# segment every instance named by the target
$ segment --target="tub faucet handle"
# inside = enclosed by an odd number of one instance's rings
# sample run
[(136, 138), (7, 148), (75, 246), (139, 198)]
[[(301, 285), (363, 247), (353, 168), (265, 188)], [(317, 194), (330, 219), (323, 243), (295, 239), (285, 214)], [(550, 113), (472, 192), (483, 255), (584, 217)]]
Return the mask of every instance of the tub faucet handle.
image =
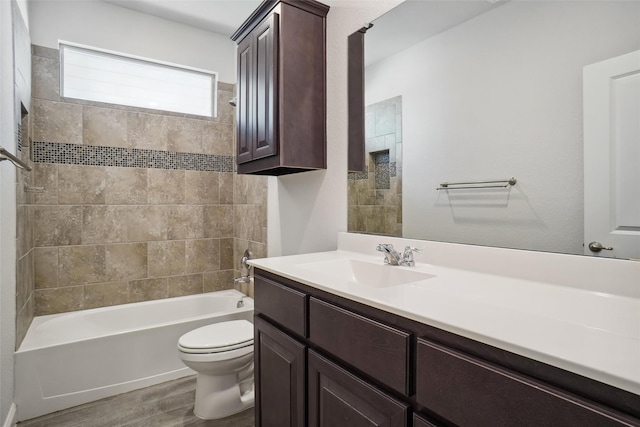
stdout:
[(249, 275), (249, 272), (251, 267), (248, 263), (249, 259), (253, 259), (253, 254), (248, 250), (250, 249), (246, 249), (243, 254), (242, 258), (240, 260), (240, 264), (242, 275), (245, 276)]

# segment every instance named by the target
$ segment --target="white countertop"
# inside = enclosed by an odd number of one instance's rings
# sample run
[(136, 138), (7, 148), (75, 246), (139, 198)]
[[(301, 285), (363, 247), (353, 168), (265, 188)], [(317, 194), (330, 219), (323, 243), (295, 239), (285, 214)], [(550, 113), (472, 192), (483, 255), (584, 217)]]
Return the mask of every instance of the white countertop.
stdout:
[[(359, 284), (348, 277), (341, 277), (335, 272), (314, 268), (312, 263), (323, 263), (347, 259), (383, 265), (384, 256), (374, 249), (366, 252), (353, 251), (354, 245), (341, 243), (336, 251), (251, 260), (253, 266), (322, 290), (546, 363), (640, 395), (640, 302), (636, 287), (640, 287), (640, 264), (629, 261), (617, 261), (622, 273), (609, 281), (632, 288), (627, 292), (607, 293), (588, 283), (583, 287), (563, 286), (551, 277), (548, 281), (529, 280), (524, 272), (506, 276), (422, 261), (430, 257), (426, 252), (416, 257), (416, 267), (384, 266), (390, 269), (401, 269), (427, 273), (436, 277), (391, 287), (379, 288)], [(397, 249), (406, 242), (414, 245), (417, 241), (359, 236), (368, 245), (375, 239), (379, 243), (393, 241)], [(469, 248), (463, 245), (444, 244), (470, 251), (484, 252), (487, 263), (493, 262), (482, 247)], [(584, 257), (564, 256), (563, 262), (584, 262)], [(525, 260), (529, 254), (525, 251), (510, 251)], [(533, 253), (550, 259), (564, 255)], [(429, 242), (421, 242), (429, 250)]]

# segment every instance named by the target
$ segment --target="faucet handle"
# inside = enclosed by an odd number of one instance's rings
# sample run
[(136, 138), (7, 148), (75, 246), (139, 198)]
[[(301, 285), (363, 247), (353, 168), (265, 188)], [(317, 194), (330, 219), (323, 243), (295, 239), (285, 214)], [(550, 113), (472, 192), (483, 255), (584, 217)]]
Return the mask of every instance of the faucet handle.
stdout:
[(410, 246), (406, 246), (402, 257), (403, 265), (412, 266), (416, 265), (415, 264), (413, 257), (413, 252), (419, 253), (422, 252), (422, 249), (416, 248), (414, 248)]

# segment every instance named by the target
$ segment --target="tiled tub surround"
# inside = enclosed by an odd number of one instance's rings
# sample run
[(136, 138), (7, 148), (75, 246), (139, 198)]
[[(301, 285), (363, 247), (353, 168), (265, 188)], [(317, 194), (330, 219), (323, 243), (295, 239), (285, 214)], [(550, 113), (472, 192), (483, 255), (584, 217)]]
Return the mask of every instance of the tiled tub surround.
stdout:
[(349, 232), (355, 232), (393, 236), (402, 236), (402, 118), (401, 97), (399, 96), (367, 106), (365, 118), (365, 168), (365, 172), (348, 173), (348, 195), (349, 199), (348, 228)]
[[(34, 315), (34, 247), (33, 243), (34, 209), (32, 203), (34, 195), (29, 191), (32, 186), (34, 172), (21, 169), (16, 169), (17, 181), (16, 196), (17, 200), (16, 231), (16, 256), (17, 260), (16, 277), (16, 347), (20, 344)], [(20, 149), (18, 154), (22, 161), (33, 166), (29, 159), (30, 155), (29, 140), (29, 114), (23, 120), (19, 134), (19, 145)]]
[(40, 315), (192, 294), (230, 288), (239, 267), (236, 261), (247, 246), (257, 256), (266, 256), (266, 178), (239, 175), (233, 174), (234, 138), (234, 112), (228, 101), (233, 95), (233, 85), (218, 83), (218, 116), (210, 119), (134, 108), (64, 99), (59, 97), (59, 63), (57, 50), (33, 46), (33, 110), (34, 186), (43, 187), (43, 192), (33, 196), (34, 241), (35, 314)]

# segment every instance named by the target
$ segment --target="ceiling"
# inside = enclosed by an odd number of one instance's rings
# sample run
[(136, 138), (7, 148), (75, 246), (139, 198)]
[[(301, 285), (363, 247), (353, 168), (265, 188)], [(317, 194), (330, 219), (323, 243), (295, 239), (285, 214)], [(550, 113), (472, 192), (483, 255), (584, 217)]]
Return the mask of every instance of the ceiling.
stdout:
[(251, 14), (261, 2), (260, 0), (101, 0), (106, 2), (141, 12), (217, 33), (230, 37)]
[[(367, 34), (365, 46), (366, 52), (365, 56), (367, 65), (374, 63), (412, 45), (472, 18), (503, 3), (504, 0), (409, 0), (374, 21), (374, 26)], [(224, 35), (230, 37), (260, 4), (262, 0), (100, 0), (102, 1)]]

